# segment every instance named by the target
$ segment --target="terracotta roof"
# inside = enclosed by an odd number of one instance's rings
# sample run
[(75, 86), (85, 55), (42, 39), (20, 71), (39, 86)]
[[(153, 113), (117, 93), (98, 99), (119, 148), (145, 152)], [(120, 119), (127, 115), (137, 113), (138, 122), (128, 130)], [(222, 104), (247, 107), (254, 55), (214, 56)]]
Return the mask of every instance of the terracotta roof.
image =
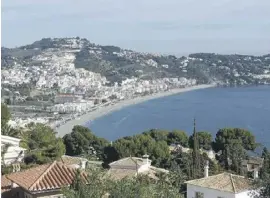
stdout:
[(6, 192), (4, 191), (9, 191), (11, 188), (11, 181), (5, 176), (7, 175), (2, 175), (1, 178), (1, 193)]
[[(43, 165), (28, 169), (24, 171), (20, 172), (18, 172), (7, 175), (8, 180), (9, 179), (18, 185), (29, 191), (33, 192), (46, 190), (57, 189), (58, 189), (64, 186), (72, 184), (73, 181), (75, 177), (76, 171), (76, 169), (67, 167), (67, 166), (62, 163), (60, 163), (55, 161), (52, 163)], [(86, 174), (82, 172), (82, 176), (85, 181), (86, 181)]]
[(250, 189), (251, 185), (251, 181), (250, 180), (246, 178), (241, 176), (228, 173), (223, 173), (217, 175), (211, 176), (204, 178), (188, 181), (185, 183), (189, 184), (202, 187), (224, 191), (228, 192), (237, 193)]

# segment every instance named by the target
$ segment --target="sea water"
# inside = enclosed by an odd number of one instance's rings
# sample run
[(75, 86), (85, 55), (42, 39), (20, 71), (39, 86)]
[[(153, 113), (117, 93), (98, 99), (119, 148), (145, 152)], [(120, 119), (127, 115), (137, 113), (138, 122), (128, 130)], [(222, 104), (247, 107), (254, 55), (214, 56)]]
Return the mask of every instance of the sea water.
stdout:
[(270, 147), (270, 86), (256, 86), (252, 87), (222, 88), (220, 87), (197, 90), (178, 94), (161, 98), (155, 99), (119, 110), (88, 123), (88, 127), (97, 135), (111, 141), (125, 136), (129, 136), (140, 133), (150, 129), (159, 129), (172, 130), (176, 129), (185, 131), (190, 135), (193, 130), (193, 119), (196, 117), (197, 131), (208, 131), (212, 133), (214, 138), (219, 128), (230, 127), (238, 127), (250, 130), (256, 137), (257, 141)]

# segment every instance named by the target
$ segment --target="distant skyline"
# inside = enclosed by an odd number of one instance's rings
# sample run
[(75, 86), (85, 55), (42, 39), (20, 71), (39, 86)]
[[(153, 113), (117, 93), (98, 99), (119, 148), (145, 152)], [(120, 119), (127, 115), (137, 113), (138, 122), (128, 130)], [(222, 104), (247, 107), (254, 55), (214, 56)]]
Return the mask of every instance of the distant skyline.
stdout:
[(96, 1), (90, 0), (48, 0), (44, 1), (30, 0), (2, 0), (1, 13), (2, 11), (2, 46), (9, 47), (13, 47), (28, 44), (46, 37), (78, 37), (86, 38), (91, 42), (103, 45), (113, 45), (138, 51), (180, 55), (199, 52), (209, 52), (227, 54), (253, 54), (258, 55), (270, 53), (270, 0), (207, 0), (203, 1), (199, 0), (139, 0), (135, 1), (127, 0), (100, 0)]

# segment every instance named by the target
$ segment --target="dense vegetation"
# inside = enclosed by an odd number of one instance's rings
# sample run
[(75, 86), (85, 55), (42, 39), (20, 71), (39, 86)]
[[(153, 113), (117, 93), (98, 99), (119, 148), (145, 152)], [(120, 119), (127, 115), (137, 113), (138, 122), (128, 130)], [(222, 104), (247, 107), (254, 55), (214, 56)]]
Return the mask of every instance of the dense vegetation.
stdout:
[(270, 153), (267, 148), (264, 148), (262, 154), (263, 159), (264, 157), (264, 163), (262, 168), (260, 171), (260, 175), (259, 179), (255, 180), (254, 183), (254, 189), (258, 191), (259, 188), (259, 195), (258, 195), (254, 198), (269, 198), (270, 196)]
[(88, 128), (81, 126), (74, 126), (71, 133), (64, 136), (63, 139), (66, 149), (66, 154), (72, 156), (84, 156), (90, 158), (98, 159), (102, 158), (103, 154), (104, 147), (108, 145), (109, 144), (107, 140), (98, 137), (93, 134)]
[[(62, 156), (65, 152), (65, 146), (62, 139), (56, 136), (56, 132), (50, 127), (40, 123), (34, 124), (36, 123), (30, 123), (24, 128), (15, 129), (8, 125), (7, 123), (11, 117), (9, 110), (4, 104), (1, 104), (3, 110), (1, 113), (1, 123), (3, 127), (1, 129), (1, 134), (13, 137), (19, 138), (21, 139), (20, 146), (26, 149), (26, 154), (24, 159), (26, 164), (43, 164), (57, 159)], [(1, 154), (3, 155), (7, 150), (7, 148), (2, 150)], [(5, 165), (2, 163), (3, 167)]]
[[(82, 184), (66, 189), (69, 194), (67, 197), (74, 197), (78, 196), (78, 192), (85, 196), (94, 188), (97, 192), (104, 187), (103, 192), (109, 192), (112, 197), (120, 197), (126, 193), (132, 197), (136, 193), (140, 192), (142, 197), (146, 196), (150, 193), (154, 198), (156, 194), (166, 193), (162, 197), (180, 197), (175, 194), (177, 188), (183, 195), (185, 191), (184, 181), (203, 177), (203, 168), (208, 160), (210, 167), (209, 174), (217, 174), (224, 171), (227, 171), (242, 175), (249, 176), (244, 170), (241, 161), (249, 158), (248, 151), (254, 151), (259, 145), (251, 132), (244, 129), (234, 128), (225, 128), (218, 131), (214, 139), (209, 132), (197, 132), (194, 124), (193, 135), (189, 136), (183, 131), (168, 131), (153, 129), (137, 135), (121, 138), (111, 143), (104, 139), (96, 136), (87, 128), (82, 126), (74, 126), (73, 131), (62, 138), (56, 137), (56, 133), (49, 127), (45, 125), (31, 123), (23, 129), (13, 129), (7, 130), (8, 127), (2, 128), (1, 133), (9, 136), (21, 138), (21, 146), (27, 149), (25, 160), (26, 165), (22, 165), (22, 168), (28, 168), (36, 164), (43, 164), (58, 159), (64, 154), (75, 156), (83, 156), (92, 160), (103, 160), (105, 169), (109, 163), (124, 157), (133, 156), (141, 157), (145, 154), (149, 154), (153, 165), (170, 171), (165, 180), (161, 180), (153, 183), (140, 177), (116, 182), (109, 179), (102, 180), (102, 182), (98, 179), (86, 186)], [(270, 191), (270, 153), (265, 147), (261, 155), (264, 159), (264, 165), (260, 172), (260, 179), (255, 180), (255, 187), (260, 189), (260, 197), (269, 197)], [(11, 116), (7, 107), (3, 103), (1, 106), (2, 112), (1, 125), (6, 127)], [(216, 153), (215, 159), (210, 159), (207, 155), (207, 151), (213, 149)], [(2, 174), (13, 170), (2, 163)], [(179, 144), (188, 150), (175, 150)], [(1, 149), (2, 157), (6, 149)], [(101, 188), (95, 188), (95, 185), (101, 185)], [(169, 146), (174, 147), (172, 151)], [(110, 185), (105, 185), (108, 181)]]
[(102, 197), (119, 198), (132, 198), (136, 197), (145, 198), (183, 198), (184, 196), (179, 193), (179, 189), (174, 186), (170, 181), (167, 176), (163, 175), (159, 175), (159, 180), (152, 180), (145, 176), (139, 176), (135, 178), (125, 178), (121, 180), (114, 180), (107, 175), (105, 171), (99, 170), (92, 170), (88, 172), (88, 179), (87, 186), (85, 181), (80, 180), (79, 171), (77, 175), (77, 178), (71, 186), (67, 188), (63, 189), (63, 194), (68, 198), (98, 198)]
[(63, 155), (65, 154), (65, 146), (61, 138), (57, 138), (56, 136), (56, 132), (53, 131), (50, 127), (43, 124), (37, 123), (39, 124), (30, 123), (26, 128), (21, 137), (22, 137), (21, 145), (22, 147), (27, 149), (27, 155), (25, 159), (26, 164), (32, 163), (41, 164), (49, 162), (59, 158)]

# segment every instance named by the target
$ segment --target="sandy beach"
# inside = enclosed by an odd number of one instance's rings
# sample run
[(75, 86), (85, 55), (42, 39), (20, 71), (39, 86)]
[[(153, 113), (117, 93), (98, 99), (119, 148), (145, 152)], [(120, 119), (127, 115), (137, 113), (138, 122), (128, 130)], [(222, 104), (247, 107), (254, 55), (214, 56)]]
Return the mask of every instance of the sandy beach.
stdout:
[(59, 137), (63, 137), (66, 134), (70, 133), (72, 130), (73, 126), (78, 125), (83, 125), (89, 121), (89, 120), (93, 120), (113, 112), (121, 109), (128, 106), (134, 105), (150, 100), (158, 98), (165, 97), (171, 95), (179, 94), (179, 93), (191, 91), (199, 89), (211, 88), (217, 86), (214, 84), (209, 84), (205, 85), (200, 85), (184, 88), (180, 88), (174, 89), (164, 92), (162, 92), (150, 95), (139, 97), (132, 99), (123, 100), (119, 102), (112, 105), (101, 107), (93, 111), (87, 113), (79, 117), (79, 118), (68, 121), (62, 125), (55, 129), (58, 134)]

